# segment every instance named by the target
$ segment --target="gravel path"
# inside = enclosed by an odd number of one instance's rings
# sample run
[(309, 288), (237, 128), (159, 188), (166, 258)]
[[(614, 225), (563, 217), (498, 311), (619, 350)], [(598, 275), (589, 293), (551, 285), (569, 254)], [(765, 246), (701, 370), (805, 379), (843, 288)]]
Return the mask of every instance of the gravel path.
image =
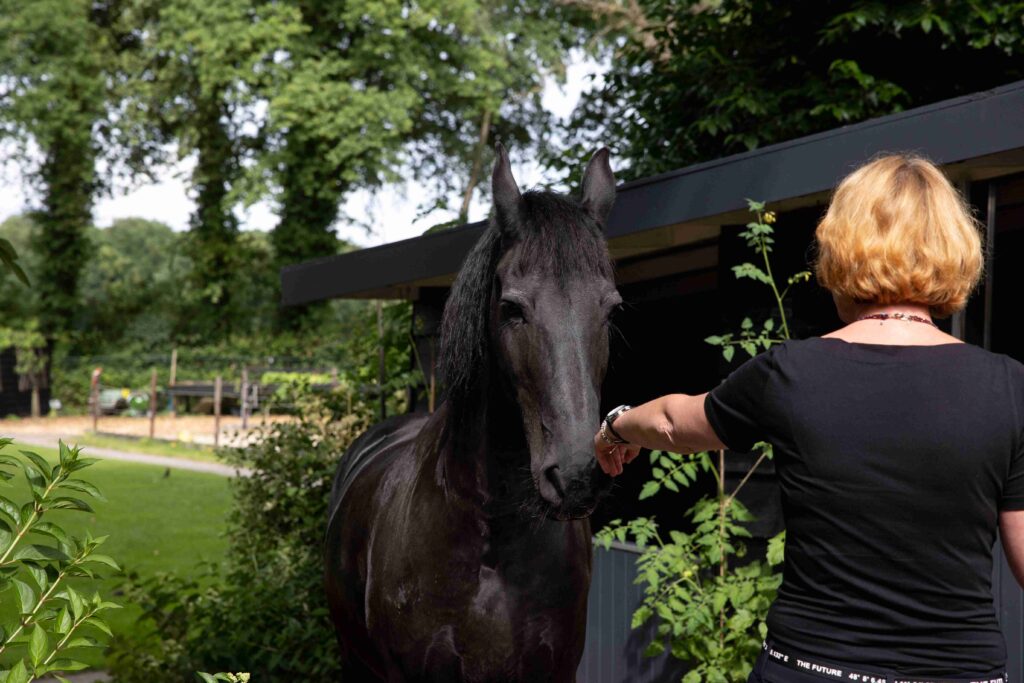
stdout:
[[(237, 469), (226, 464), (196, 461), (179, 458), (132, 452), (100, 447), (85, 446), (82, 451), (85, 456), (106, 458), (116, 460), (139, 463), (227, 476), (251, 476), (251, 471), (246, 468)], [(57, 449), (59, 436), (51, 434), (19, 434), (14, 437), (19, 442), (32, 445)]]
[[(103, 671), (87, 671), (68, 675), (65, 677), (72, 683), (101, 683), (111, 681), (110, 677)], [(50, 677), (38, 679), (39, 683), (56, 683), (57, 679)]]

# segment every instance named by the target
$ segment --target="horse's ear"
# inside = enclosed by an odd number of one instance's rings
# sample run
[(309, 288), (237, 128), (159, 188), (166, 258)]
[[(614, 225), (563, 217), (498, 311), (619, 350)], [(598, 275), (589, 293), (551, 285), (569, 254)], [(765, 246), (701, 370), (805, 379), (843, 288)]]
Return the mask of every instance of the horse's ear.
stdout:
[(503, 234), (513, 234), (518, 224), (522, 197), (518, 187), (513, 176), (508, 155), (503, 145), (499, 142), (495, 145), (496, 159), (492, 174), (492, 190), (494, 209), (498, 225)]
[(615, 178), (609, 163), (610, 152), (606, 146), (597, 151), (588, 164), (584, 173), (582, 183), (582, 206), (600, 226), (604, 227), (615, 199)]

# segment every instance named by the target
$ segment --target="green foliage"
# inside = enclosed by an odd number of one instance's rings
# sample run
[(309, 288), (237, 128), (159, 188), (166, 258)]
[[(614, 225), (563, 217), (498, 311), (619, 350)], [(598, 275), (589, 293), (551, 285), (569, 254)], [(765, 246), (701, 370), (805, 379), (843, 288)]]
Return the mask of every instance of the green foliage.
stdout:
[(81, 0), (42, 0), (28, 3), (6, 0), (0, 6), (0, 71), (7, 76), (4, 96), (0, 102), (0, 129), (15, 143), (21, 170), (41, 192), (41, 203), (34, 216), (41, 229), (32, 246), (40, 257), (38, 264), (39, 320), (43, 332), (50, 338), (70, 328), (74, 319), (79, 276), (89, 254), (84, 234), (90, 222), (93, 196), (100, 184), (94, 168), (100, 152), (93, 133), (107, 117), (111, 95), (107, 85), (113, 81), (107, 67), (115, 62), (111, 33), (98, 4)]
[[(20, 457), (0, 452), (0, 485), (16, 477), (8, 468), (21, 468), (33, 499), (20, 507), (7, 497), (0, 496), (0, 593), (18, 601), (14, 620), (0, 625), (0, 679), (8, 683), (24, 683), (46, 674), (60, 674), (86, 668), (78, 659), (83, 648), (102, 647), (97, 637), (111, 633), (102, 614), (120, 606), (104, 600), (95, 591), (90, 598), (82, 589), (98, 579), (103, 568), (120, 571), (112, 557), (96, 552), (107, 537), (94, 538), (87, 532), (83, 539), (72, 536), (53, 520), (53, 512), (60, 510), (93, 512), (85, 497), (103, 500), (103, 496), (94, 485), (80, 478), (77, 473), (95, 461), (80, 457), (80, 450), (59, 443), (59, 463), (52, 466), (35, 452), (21, 451)], [(0, 439), (1, 452), (11, 443), (11, 439)]]
[(30, 285), (28, 278), (18, 261), (18, 256), (12, 244), (6, 239), (0, 237), (0, 261), (2, 261), (6, 269), (11, 273), (26, 286)]
[[(719, 453), (717, 468), (709, 453), (683, 454), (651, 451), (651, 479), (642, 487), (641, 500), (666, 490), (675, 494), (694, 483), (702, 474), (714, 476), (718, 495), (700, 499), (686, 514), (693, 527), (689, 533), (673, 531), (664, 539), (654, 519), (614, 520), (597, 534), (597, 540), (607, 548), (612, 541), (632, 541), (643, 549), (638, 561), (638, 583), (645, 585), (644, 601), (633, 615), (633, 629), (653, 619), (657, 620), (657, 637), (644, 652), (653, 657), (666, 651), (694, 665), (683, 679), (684, 683), (727, 683), (747, 678), (767, 630), (764, 621), (782, 577), (771, 568), (784, 560), (785, 531), (769, 540), (766, 561), (748, 557), (743, 539), (751, 536), (742, 524), (754, 518), (736, 497), (755, 469), (772, 454), (771, 444), (759, 442), (759, 458), (734, 490), (726, 492), (724, 478), (724, 451)], [(775, 217), (762, 203), (748, 200), (749, 210), (757, 216), (740, 235), (762, 259), (763, 268), (747, 262), (733, 268), (736, 278), (751, 277), (772, 289), (778, 306), (779, 323), (771, 316), (758, 326), (749, 318), (743, 319), (739, 332), (710, 336), (705, 342), (721, 347), (724, 360), (731, 361), (738, 346), (752, 357), (760, 350), (790, 338), (783, 302), (792, 285), (808, 279), (809, 273), (802, 271), (788, 278), (788, 286), (780, 291), (775, 282), (769, 257)]]
[(938, 2), (857, 0), (761, 2), (752, 0), (566, 0), (590, 14), (602, 28), (610, 67), (600, 87), (586, 95), (564, 131), (573, 144), (568, 154), (551, 155), (551, 166), (571, 175), (578, 158), (597, 138), (616, 141), (618, 157), (629, 160), (631, 168), (618, 174), (633, 178), (646, 176), (988, 88), (1024, 77), (1020, 56), (1024, 34), (1024, 2), (981, 2), (962, 0)]
[(205, 683), (214, 683), (217, 681), (224, 681), (228, 683), (248, 683), (250, 679), (250, 674), (246, 673), (224, 673), (210, 674), (202, 672), (197, 672), (197, 677)]
[(122, 683), (181, 681), (197, 670), (251, 671), (255, 680), (339, 681), (338, 660), (332, 627), (323, 601), (321, 547), (329, 494), (338, 457), (370, 421), (371, 408), (359, 402), (350, 411), (347, 397), (341, 394), (306, 393), (301, 400), (300, 421), (270, 426), (252, 447), (222, 450), (223, 457), (232, 464), (252, 468), (255, 476), (232, 479), (234, 507), (230, 516), (230, 551), (226, 569), (209, 568), (206, 576), (194, 580), (168, 575), (132, 582), (127, 595), (143, 606), (145, 616), (132, 637), (114, 642), (112, 672)]

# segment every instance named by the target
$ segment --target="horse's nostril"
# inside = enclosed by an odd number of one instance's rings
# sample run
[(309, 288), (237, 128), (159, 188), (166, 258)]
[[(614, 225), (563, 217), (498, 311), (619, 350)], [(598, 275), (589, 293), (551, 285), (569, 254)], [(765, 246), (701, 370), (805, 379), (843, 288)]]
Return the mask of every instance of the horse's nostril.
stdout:
[(560, 499), (565, 499), (565, 489), (562, 482), (558, 465), (554, 465), (544, 470), (544, 476), (551, 484)]

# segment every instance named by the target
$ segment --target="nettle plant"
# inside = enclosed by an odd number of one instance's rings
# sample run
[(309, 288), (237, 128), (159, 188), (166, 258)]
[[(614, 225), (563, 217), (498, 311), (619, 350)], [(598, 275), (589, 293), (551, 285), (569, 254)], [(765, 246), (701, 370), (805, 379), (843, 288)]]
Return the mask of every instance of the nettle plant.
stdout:
[[(771, 445), (763, 441), (754, 446), (759, 458), (732, 491), (725, 491), (724, 452), (687, 454), (651, 451), (652, 478), (642, 487), (641, 500), (665, 492), (678, 493), (702, 476), (713, 476), (717, 494), (702, 498), (686, 512), (693, 531), (670, 531), (666, 539), (653, 518), (640, 518), (627, 522), (614, 520), (597, 534), (597, 540), (607, 548), (615, 541), (636, 543), (643, 550), (637, 561), (638, 583), (646, 585), (644, 600), (631, 619), (634, 629), (656, 618), (656, 638), (645, 649), (645, 655), (656, 656), (667, 650), (674, 656), (695, 665), (683, 678), (684, 683), (725, 683), (747, 678), (766, 634), (765, 616), (781, 582), (781, 574), (774, 568), (783, 561), (785, 531), (770, 539), (765, 560), (748, 558), (744, 539), (751, 535), (743, 525), (754, 517), (736, 496), (757, 468), (772, 455)], [(740, 235), (761, 258), (764, 267), (748, 262), (732, 267), (736, 278), (751, 278), (771, 288), (777, 304), (778, 321), (772, 314), (758, 325), (748, 317), (743, 320), (739, 331), (708, 337), (705, 342), (720, 347), (724, 358), (731, 362), (738, 347), (752, 356), (791, 337), (783, 302), (793, 285), (810, 280), (810, 271), (802, 271), (789, 277), (782, 291), (775, 281), (770, 264), (775, 216), (763, 203), (748, 200), (749, 209), (756, 217)]]
[(21, 468), (29, 489), (28, 501), (20, 505), (0, 494), (0, 595), (5, 596), (0, 602), (0, 683), (24, 683), (47, 674), (66, 682), (61, 674), (86, 668), (75, 656), (83, 649), (102, 646), (97, 636), (112, 634), (101, 613), (120, 606), (104, 600), (95, 591), (89, 597), (84, 590), (100, 578), (96, 572), (105, 568), (120, 571), (117, 564), (111, 557), (96, 552), (107, 537), (94, 538), (87, 532), (84, 539), (71, 536), (52, 520), (52, 512), (59, 510), (93, 512), (82, 496), (104, 500), (95, 486), (76, 475), (96, 460), (80, 457), (80, 450), (59, 442), (59, 462), (52, 464), (34, 452), (20, 451), (20, 457), (5, 452), (12, 439), (0, 439), (0, 485), (8, 487), (16, 475), (7, 468)]

